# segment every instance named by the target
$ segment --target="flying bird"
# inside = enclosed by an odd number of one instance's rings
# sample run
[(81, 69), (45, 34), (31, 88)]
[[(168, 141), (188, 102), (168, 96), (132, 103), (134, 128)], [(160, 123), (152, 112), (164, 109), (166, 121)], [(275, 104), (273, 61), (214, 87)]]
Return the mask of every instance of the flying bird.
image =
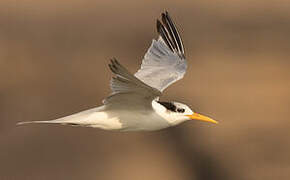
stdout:
[(192, 111), (187, 105), (177, 102), (164, 102), (159, 99), (165, 89), (173, 83), (183, 78), (187, 68), (187, 62), (185, 56), (185, 51), (181, 37), (175, 25), (168, 12), (164, 12), (161, 16), (161, 21), (157, 19), (157, 31), (159, 35), (157, 40), (153, 39), (152, 43), (145, 55), (142, 62), (141, 67), (135, 74), (130, 73), (124, 66), (120, 64), (118, 60), (113, 58), (108, 66), (114, 75), (111, 80), (111, 86), (112, 94), (104, 99), (102, 106), (80, 112), (72, 115), (57, 119), (48, 121), (37, 121), (21, 122), (17, 124), (38, 123), (58, 124), (99, 128), (107, 130), (132, 131), (149, 131), (158, 130), (174, 126), (186, 121), (193, 120), (199, 120), (214, 123), (218, 122), (205, 116)]

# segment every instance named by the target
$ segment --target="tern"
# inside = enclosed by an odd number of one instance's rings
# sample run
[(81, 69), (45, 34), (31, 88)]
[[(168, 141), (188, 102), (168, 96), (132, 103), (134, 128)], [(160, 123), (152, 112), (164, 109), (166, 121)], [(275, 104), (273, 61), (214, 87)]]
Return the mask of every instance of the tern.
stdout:
[(185, 52), (181, 37), (175, 25), (168, 12), (161, 13), (161, 20), (157, 19), (157, 31), (159, 35), (157, 40), (153, 39), (152, 43), (145, 55), (142, 62), (141, 67), (134, 75), (130, 72), (114, 58), (112, 58), (109, 67), (114, 75), (111, 80), (111, 86), (112, 94), (104, 99), (102, 106), (83, 111), (72, 115), (57, 119), (48, 121), (37, 121), (21, 122), (17, 124), (38, 123), (58, 124), (99, 128), (107, 130), (132, 131), (151, 131), (158, 130), (174, 126), (186, 121), (193, 120), (199, 120), (214, 123), (218, 122), (205, 116), (192, 111), (187, 105), (177, 102), (164, 102), (159, 99), (165, 89), (173, 83), (183, 78), (187, 68), (187, 62), (185, 58)]

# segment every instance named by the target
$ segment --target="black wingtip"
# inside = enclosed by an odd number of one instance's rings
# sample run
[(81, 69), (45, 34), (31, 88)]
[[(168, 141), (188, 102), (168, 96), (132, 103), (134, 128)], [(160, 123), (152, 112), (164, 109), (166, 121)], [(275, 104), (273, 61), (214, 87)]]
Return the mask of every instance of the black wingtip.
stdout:
[[(170, 49), (174, 49), (180, 56), (182, 58), (184, 58), (184, 49), (183, 45), (182, 40), (173, 21), (170, 16), (167, 10), (164, 11), (166, 12), (161, 13), (161, 17), (162, 23), (160, 21), (159, 23), (163, 26), (165, 35), (162, 35), (162, 32), (160, 32), (159, 32), (162, 38), (165, 40), (169, 41), (171, 46)], [(165, 38), (163, 37), (165, 36)]]
[(161, 20), (157, 19), (157, 30), (159, 34), (170, 49), (170, 50), (174, 52), (173, 48), (174, 50), (174, 47), (172, 41), (169, 36), (167, 31), (163, 25), (160, 21)]
[(114, 57), (110, 59), (110, 63), (108, 65), (110, 69), (113, 73), (116, 73), (117, 71), (116, 63), (117, 65), (118, 63), (115, 57)]
[(162, 25), (159, 19), (158, 20), (157, 18), (156, 23), (157, 32), (160, 33), (160, 30)]
[(163, 14), (168, 15), (169, 13), (167, 12), (169, 11), (165, 9), (162, 13)]
[(166, 22), (166, 15), (167, 14), (163, 13), (162, 12), (161, 17), (163, 24), (166, 24), (163, 22)]

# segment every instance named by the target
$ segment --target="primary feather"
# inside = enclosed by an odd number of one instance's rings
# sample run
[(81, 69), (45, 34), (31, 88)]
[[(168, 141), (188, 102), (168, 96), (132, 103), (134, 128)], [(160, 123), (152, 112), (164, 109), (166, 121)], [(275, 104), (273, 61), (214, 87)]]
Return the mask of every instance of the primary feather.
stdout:
[(180, 36), (175, 26), (168, 13), (162, 13), (162, 20), (163, 24), (157, 19), (157, 28), (159, 35), (158, 40), (153, 40), (150, 47), (146, 53), (142, 62), (141, 68), (134, 75), (148, 85), (157, 89), (162, 92), (166, 88), (173, 83), (177, 81), (183, 77), (187, 69), (187, 65), (184, 53), (184, 49), (182, 41)]

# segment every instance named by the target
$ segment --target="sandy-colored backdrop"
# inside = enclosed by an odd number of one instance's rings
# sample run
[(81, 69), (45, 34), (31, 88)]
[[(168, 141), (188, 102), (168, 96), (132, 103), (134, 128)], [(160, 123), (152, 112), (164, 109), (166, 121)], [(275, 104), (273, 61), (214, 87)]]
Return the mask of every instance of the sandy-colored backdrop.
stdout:
[[(0, 180), (140, 180), (158, 179), (167, 180), (271, 180), (275, 179), (284, 180), (290, 179), (290, 8), (290, 2), (285, 0), (238, 0), (234, 1), (218, 0), (173, 1), (97, 0), (52, 0), (48, 1), (24, 0), (20, 1), (0, 0)], [(188, 122), (176, 127), (156, 132), (138, 133), (126, 133), (110, 132), (97, 129), (42, 125), (35, 125), (16, 127), (15, 124), (20, 121), (53, 119), (100, 105), (102, 99), (110, 93), (109, 82), (111, 75), (107, 67), (110, 57), (116, 57), (134, 73), (139, 67), (142, 58), (153, 38), (157, 37), (154, 23), (164, 9), (169, 11), (176, 22), (184, 40), (189, 67), (185, 78), (167, 89), (162, 99), (179, 101), (190, 105), (196, 111), (210, 116), (220, 121), (219, 126), (200, 122)]]

